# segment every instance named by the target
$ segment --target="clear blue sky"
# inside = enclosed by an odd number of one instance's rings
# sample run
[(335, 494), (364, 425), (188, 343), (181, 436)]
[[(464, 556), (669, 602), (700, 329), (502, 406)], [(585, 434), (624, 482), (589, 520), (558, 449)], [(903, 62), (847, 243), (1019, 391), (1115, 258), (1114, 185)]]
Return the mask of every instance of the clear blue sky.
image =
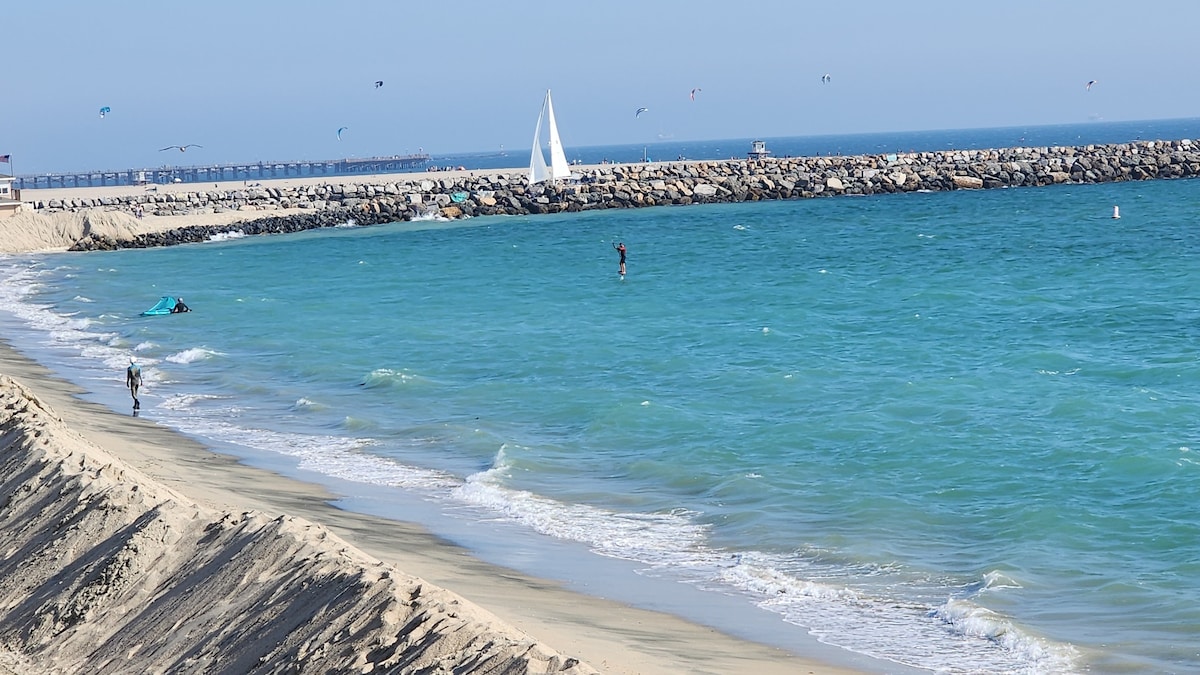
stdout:
[[(0, 154), (12, 153), (15, 173), (401, 154), (423, 150), (434, 154), (505, 149), (523, 164), (545, 89), (552, 89), (563, 143), (574, 146), (655, 142), (660, 134), (683, 140), (789, 136), (1200, 117), (1200, 78), (1193, 31), (1200, 22), (1200, 1), (1067, 0), (806, 2), (801, 0), (438, 1), (382, 0), (172, 0), (144, 1), (14, 0), (4, 6)], [(158, 148), (190, 143), (203, 144), (183, 154)]]

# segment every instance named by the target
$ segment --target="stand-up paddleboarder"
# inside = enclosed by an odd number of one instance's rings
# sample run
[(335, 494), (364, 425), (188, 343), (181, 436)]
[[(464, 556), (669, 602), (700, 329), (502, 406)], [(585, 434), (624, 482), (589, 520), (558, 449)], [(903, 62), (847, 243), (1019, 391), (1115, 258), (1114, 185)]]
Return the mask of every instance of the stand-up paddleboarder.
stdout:
[(613, 244), (614, 249), (617, 250), (620, 256), (619, 263), (619, 274), (623, 277), (626, 273), (626, 248), (622, 241), (617, 243)]

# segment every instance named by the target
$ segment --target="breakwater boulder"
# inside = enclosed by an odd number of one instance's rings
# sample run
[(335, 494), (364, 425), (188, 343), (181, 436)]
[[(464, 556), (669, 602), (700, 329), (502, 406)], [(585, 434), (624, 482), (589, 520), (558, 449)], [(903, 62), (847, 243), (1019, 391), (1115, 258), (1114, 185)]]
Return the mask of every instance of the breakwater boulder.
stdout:
[[(140, 208), (159, 216), (228, 211), (245, 212), (246, 218), (231, 225), (182, 227), (166, 232), (120, 239), (92, 235), (77, 242), (72, 250), (159, 246), (205, 241), (223, 234), (272, 234), (340, 225), (350, 221), (363, 225), (426, 218), (456, 219), (481, 216), (543, 214), (601, 209), (789, 199), (905, 192), (1078, 184), (1193, 177), (1200, 175), (1200, 145), (1187, 139), (1100, 145), (941, 151), (869, 155), (674, 162), (594, 166), (578, 169), (577, 179), (553, 184), (527, 185), (523, 171), (469, 172), (435, 180), (421, 174), (380, 183), (258, 187), (241, 190), (137, 194), (119, 198), (58, 200), (34, 205), (47, 211), (102, 208), (132, 212)], [(256, 210), (293, 211), (285, 216), (255, 218)]]

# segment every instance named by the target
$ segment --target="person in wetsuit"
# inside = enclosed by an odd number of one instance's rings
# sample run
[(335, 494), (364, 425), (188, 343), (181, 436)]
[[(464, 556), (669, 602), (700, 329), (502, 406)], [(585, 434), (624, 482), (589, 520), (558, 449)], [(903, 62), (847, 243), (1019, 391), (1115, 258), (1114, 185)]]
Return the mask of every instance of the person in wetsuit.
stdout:
[(126, 380), (127, 387), (129, 388), (134, 402), (133, 407), (137, 411), (140, 407), (140, 401), (138, 397), (138, 393), (142, 382), (142, 372), (140, 368), (133, 357), (130, 357)]
[(171, 313), (180, 313), (189, 312), (190, 308), (185, 304), (182, 297), (178, 297), (175, 306), (171, 309)]
[(613, 245), (615, 250), (617, 250), (620, 256), (619, 263), (619, 274), (623, 276), (626, 274), (626, 248), (622, 241)]

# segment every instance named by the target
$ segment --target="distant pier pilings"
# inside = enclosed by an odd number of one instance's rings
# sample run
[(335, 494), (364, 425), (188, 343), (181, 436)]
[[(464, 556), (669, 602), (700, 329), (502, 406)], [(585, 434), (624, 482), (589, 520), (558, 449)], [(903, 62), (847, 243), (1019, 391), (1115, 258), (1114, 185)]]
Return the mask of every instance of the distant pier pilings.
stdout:
[(94, 187), (155, 184), (261, 180), (278, 178), (376, 174), (409, 171), (422, 168), (432, 159), (426, 154), (309, 161), (265, 162), (191, 166), (171, 166), (113, 171), (92, 171), (16, 176), (13, 187), (21, 189)]

